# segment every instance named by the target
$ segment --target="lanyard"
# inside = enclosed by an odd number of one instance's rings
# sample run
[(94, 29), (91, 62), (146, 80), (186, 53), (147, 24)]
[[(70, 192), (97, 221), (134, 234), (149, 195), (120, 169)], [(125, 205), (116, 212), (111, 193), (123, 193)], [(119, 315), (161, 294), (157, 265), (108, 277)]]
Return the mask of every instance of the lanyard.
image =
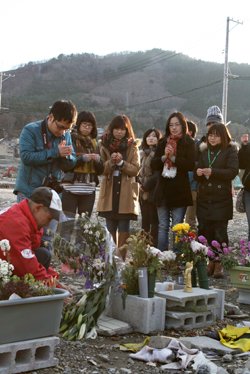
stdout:
[(220, 149), (215, 155), (212, 161), (211, 160), (211, 153), (209, 149), (208, 150), (208, 157), (209, 167), (210, 169), (217, 158), (221, 151)]

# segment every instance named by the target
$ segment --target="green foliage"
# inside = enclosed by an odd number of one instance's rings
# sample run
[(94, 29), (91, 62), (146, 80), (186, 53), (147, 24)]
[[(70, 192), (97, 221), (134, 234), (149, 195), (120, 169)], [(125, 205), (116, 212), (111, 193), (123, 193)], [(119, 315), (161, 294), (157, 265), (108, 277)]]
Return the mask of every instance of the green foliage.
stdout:
[(106, 304), (106, 299), (111, 284), (114, 279), (115, 270), (113, 265), (109, 264), (107, 271), (106, 278), (99, 286), (93, 289), (84, 291), (84, 293), (72, 300), (72, 302), (65, 305), (63, 312), (60, 328), (60, 332), (63, 338), (69, 340), (81, 340), (84, 338), (91, 336), (95, 336), (96, 332), (95, 327), (99, 317), (105, 308)]
[(221, 263), (223, 267), (225, 270), (229, 270), (235, 266), (237, 266), (239, 265), (237, 259), (235, 257), (232, 253), (230, 253), (225, 256), (221, 257)]
[(122, 285), (124, 286), (124, 290), (127, 294), (138, 295), (139, 291), (138, 278), (138, 272), (136, 268), (130, 264), (127, 264), (122, 271), (121, 277), (122, 281)]

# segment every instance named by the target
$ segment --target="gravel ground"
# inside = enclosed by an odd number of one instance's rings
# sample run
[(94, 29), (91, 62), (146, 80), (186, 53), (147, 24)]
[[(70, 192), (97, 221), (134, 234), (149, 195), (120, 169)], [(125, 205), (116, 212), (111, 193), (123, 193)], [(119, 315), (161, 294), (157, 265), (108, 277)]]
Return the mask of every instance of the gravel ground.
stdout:
[[(60, 339), (60, 344), (56, 351), (56, 356), (59, 360), (58, 366), (53, 368), (42, 369), (36, 372), (42, 374), (62, 373), (67, 374), (90, 373), (88, 374), (112, 373), (116, 374), (121, 373), (160, 373), (161, 371), (159, 367), (150, 366), (140, 361), (135, 361), (129, 358), (129, 352), (124, 352), (119, 350), (119, 344), (127, 342), (130, 343), (142, 342), (145, 337), (143, 334), (128, 334), (130, 335), (107, 337), (99, 336), (94, 340), (87, 340), (74, 342), (70, 342)], [(237, 241), (241, 238), (247, 238), (247, 223), (245, 215), (235, 212), (234, 219), (230, 222), (229, 231), (229, 235), (231, 242)], [(235, 374), (239, 368), (245, 367), (247, 357), (234, 357), (230, 355), (227, 357), (217, 357), (216, 363), (226, 369), (230, 373)], [(210, 285), (219, 288), (225, 289), (226, 301), (238, 305), (237, 300), (238, 294), (237, 289), (232, 287), (227, 276), (225, 279), (219, 280), (210, 279)], [(12, 193), (12, 190), (2, 188), (0, 191), (0, 210), (5, 208), (15, 202), (15, 197)], [(162, 335), (169, 336), (177, 338), (184, 335), (189, 336), (204, 335), (205, 329), (199, 329), (188, 331), (183, 331), (165, 330)], [(227, 318), (223, 321), (217, 321), (215, 325), (209, 328), (213, 331), (223, 328), (227, 324), (235, 324), (240, 321)], [(79, 285), (79, 279), (71, 277), (64, 277), (63, 281), (71, 285)], [(244, 320), (249, 320), (250, 312), (250, 305), (246, 305), (240, 304), (240, 310), (248, 315)], [(191, 368), (184, 373), (193, 373)]]

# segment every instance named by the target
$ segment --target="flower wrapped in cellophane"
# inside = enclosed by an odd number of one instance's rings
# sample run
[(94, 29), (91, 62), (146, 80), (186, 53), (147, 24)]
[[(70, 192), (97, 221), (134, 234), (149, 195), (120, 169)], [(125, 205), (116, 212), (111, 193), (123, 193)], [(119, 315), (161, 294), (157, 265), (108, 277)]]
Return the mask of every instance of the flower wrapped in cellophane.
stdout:
[(105, 279), (109, 261), (113, 251), (111, 238), (109, 233), (106, 228), (102, 224), (97, 217), (90, 219), (87, 214), (83, 214), (73, 220), (69, 220), (61, 224), (60, 233), (55, 236), (53, 244), (56, 255), (63, 265), (62, 270), (70, 272), (71, 271), (83, 276), (85, 280), (85, 288), (90, 289), (98, 285)]

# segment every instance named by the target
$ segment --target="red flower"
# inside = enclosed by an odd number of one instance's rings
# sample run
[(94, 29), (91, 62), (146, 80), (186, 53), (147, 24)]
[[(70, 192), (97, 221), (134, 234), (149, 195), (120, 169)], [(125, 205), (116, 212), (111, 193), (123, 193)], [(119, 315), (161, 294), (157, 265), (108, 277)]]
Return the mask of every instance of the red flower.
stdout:
[(194, 239), (196, 238), (196, 233), (192, 231), (190, 231), (189, 233), (188, 231), (188, 236)]

